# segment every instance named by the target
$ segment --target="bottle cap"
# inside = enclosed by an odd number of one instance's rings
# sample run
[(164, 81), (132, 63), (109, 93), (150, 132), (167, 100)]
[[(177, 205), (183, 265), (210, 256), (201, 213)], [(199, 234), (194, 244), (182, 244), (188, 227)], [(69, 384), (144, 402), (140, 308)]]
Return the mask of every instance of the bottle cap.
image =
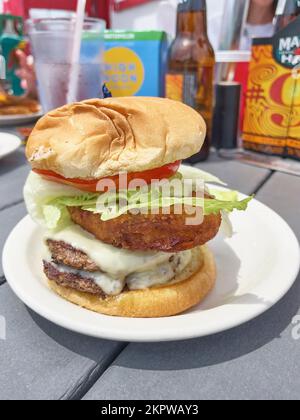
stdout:
[(191, 11), (206, 11), (206, 0), (191, 0)]
[(178, 5), (177, 9), (178, 13), (182, 13), (187, 12), (190, 10), (190, 0), (185, 0), (178, 4)]

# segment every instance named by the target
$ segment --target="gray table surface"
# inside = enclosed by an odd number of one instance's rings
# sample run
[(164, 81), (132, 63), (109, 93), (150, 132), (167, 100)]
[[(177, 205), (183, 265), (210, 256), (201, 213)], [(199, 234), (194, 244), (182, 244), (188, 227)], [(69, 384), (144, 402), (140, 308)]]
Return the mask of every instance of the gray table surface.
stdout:
[[(6, 340), (0, 339), (0, 399), (83, 399), (92, 400), (172, 399), (300, 399), (300, 341), (292, 339), (292, 318), (300, 312), (300, 281), (296, 282), (293, 288), (281, 302), (262, 316), (238, 328), (209, 337), (179, 342), (147, 344), (122, 343), (90, 338), (66, 330), (55, 325), (35, 314), (16, 298), (6, 282), (0, 264), (0, 322), (6, 321)], [(300, 238), (299, 210), (300, 206), (300, 178), (250, 166), (234, 161), (221, 160), (212, 156), (210, 161), (200, 166), (227, 181), (231, 187), (248, 194), (255, 192), (258, 198), (284, 217)], [(24, 149), (20, 150), (12, 155), (0, 161), (0, 248), (1, 252), (8, 233), (26, 213), (22, 197), (22, 188), (29, 170), (24, 155)]]

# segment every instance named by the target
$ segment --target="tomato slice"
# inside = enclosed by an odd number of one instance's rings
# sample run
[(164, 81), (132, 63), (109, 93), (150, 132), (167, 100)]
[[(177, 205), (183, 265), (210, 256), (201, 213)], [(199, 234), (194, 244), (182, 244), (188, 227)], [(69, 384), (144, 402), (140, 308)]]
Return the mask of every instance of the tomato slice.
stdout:
[[(33, 169), (34, 172), (40, 175), (44, 178), (50, 181), (57, 182), (63, 184), (68, 185), (81, 190), (91, 192), (97, 192), (97, 185), (100, 180), (113, 180), (118, 190), (119, 185), (119, 175), (103, 178), (95, 180), (88, 180), (77, 178), (66, 178), (52, 171), (45, 170)], [(127, 173), (127, 186), (132, 180), (136, 179), (140, 179), (144, 180), (148, 184), (150, 184), (152, 180), (158, 180), (167, 179), (173, 176), (178, 171), (181, 161), (177, 161), (166, 165), (162, 167), (140, 172)]]

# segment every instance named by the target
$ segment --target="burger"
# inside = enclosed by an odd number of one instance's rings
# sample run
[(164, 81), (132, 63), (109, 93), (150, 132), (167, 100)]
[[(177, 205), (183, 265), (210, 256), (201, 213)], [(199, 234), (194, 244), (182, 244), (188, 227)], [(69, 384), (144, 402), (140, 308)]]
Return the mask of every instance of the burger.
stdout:
[[(245, 210), (251, 197), (239, 202), (236, 191), (223, 191), (209, 185), (223, 182), (208, 173), (181, 165), (182, 160), (189, 158), (201, 149), (206, 135), (206, 128), (203, 118), (195, 111), (182, 103), (160, 98), (129, 97), (124, 98), (94, 99), (67, 105), (52, 111), (39, 120), (28, 140), (26, 154), (32, 168), (24, 188), (24, 196), (28, 211), (34, 221), (43, 227), (43, 270), (50, 288), (64, 299), (87, 309), (107, 315), (126, 317), (164, 317), (184, 312), (204, 299), (216, 284), (216, 269), (213, 255), (205, 245), (216, 236), (221, 228), (231, 231), (228, 215), (232, 210)], [(162, 194), (161, 187), (174, 180), (181, 185), (188, 179), (192, 180), (188, 194), (174, 193)], [(201, 210), (202, 218), (198, 223), (187, 223), (192, 210)], [(202, 181), (203, 196), (199, 197), (195, 190), (195, 181)], [(142, 181), (142, 185), (134, 188), (136, 180)]]

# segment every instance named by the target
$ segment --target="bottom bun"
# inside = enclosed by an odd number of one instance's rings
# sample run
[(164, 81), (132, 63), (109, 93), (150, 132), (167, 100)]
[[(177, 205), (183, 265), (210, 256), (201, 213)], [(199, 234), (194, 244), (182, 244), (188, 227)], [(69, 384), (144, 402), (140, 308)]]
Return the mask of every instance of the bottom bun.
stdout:
[(142, 290), (126, 291), (117, 296), (111, 296), (104, 298), (87, 293), (79, 292), (73, 289), (58, 285), (53, 281), (49, 280), (49, 284), (52, 290), (65, 299), (73, 303), (89, 310), (107, 315), (124, 317), (145, 318), (165, 317), (179, 314), (196, 305), (205, 298), (215, 285), (216, 277), (216, 269), (213, 254), (205, 247), (197, 247), (193, 252), (193, 256), (192, 261), (188, 268), (185, 270), (185, 280), (180, 281), (184, 273), (182, 273), (176, 282), (163, 286), (154, 287)]

